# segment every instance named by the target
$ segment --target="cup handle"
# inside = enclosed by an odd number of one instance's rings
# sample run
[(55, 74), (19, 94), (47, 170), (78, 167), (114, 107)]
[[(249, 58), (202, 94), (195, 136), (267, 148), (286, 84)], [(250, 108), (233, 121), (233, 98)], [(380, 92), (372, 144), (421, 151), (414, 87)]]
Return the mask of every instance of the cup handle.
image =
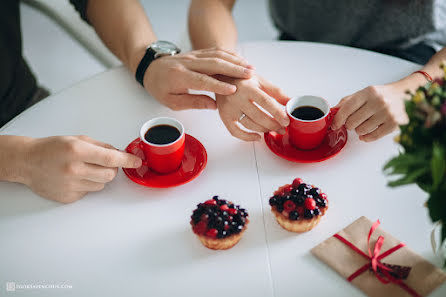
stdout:
[(334, 117), (337, 113), (339, 110), (339, 108), (337, 107), (333, 107), (335, 108), (330, 108), (330, 111), (328, 117), (328, 126), (331, 130), (331, 127)]
[[(135, 148), (139, 148), (144, 156), (143, 150), (143, 146), (141, 142), (138, 142), (138, 143), (130, 145), (127, 149), (127, 152), (136, 155), (137, 157), (141, 157), (134, 153)], [(143, 159), (142, 160), (142, 165), (145, 166), (149, 167), (148, 161)]]

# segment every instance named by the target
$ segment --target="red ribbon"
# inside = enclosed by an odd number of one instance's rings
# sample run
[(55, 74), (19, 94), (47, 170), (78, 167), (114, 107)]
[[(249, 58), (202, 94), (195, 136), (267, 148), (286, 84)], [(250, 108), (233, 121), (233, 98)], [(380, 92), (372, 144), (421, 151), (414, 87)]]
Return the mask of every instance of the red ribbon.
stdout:
[(346, 279), (350, 282), (358, 276), (371, 268), (374, 272), (378, 280), (384, 284), (393, 283), (398, 285), (405, 290), (410, 294), (415, 297), (421, 297), (417, 292), (408, 286), (400, 279), (395, 278), (389, 273), (393, 270), (379, 261), (383, 258), (386, 257), (401, 248), (405, 246), (405, 244), (401, 243), (386, 251), (380, 254), (381, 249), (384, 242), (384, 236), (379, 236), (377, 241), (373, 249), (373, 254), (370, 248), (370, 240), (371, 236), (380, 223), (378, 219), (371, 227), (369, 232), (367, 241), (368, 251), (368, 255), (355, 246), (339, 234), (335, 234), (334, 237), (338, 239), (356, 252), (371, 261), (357, 270)]

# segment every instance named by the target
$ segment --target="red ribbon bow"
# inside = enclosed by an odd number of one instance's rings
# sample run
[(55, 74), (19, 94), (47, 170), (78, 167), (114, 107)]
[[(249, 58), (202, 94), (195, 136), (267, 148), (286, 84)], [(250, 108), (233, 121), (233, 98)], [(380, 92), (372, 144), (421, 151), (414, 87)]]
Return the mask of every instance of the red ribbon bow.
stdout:
[(370, 240), (371, 236), (380, 223), (378, 219), (371, 227), (369, 232), (367, 241), (368, 251), (368, 255), (355, 246), (339, 234), (335, 234), (334, 237), (338, 239), (356, 252), (371, 261), (364, 265), (346, 279), (350, 282), (358, 276), (364, 272), (372, 268), (377, 279), (384, 284), (393, 283), (398, 285), (408, 292), (410, 294), (415, 297), (420, 297), (417, 292), (408, 286), (400, 279), (396, 278), (390, 274), (393, 270), (380, 262), (381, 259), (391, 254), (401, 248), (405, 246), (405, 244), (401, 243), (386, 251), (380, 254), (382, 246), (384, 242), (384, 236), (379, 236), (377, 240), (373, 249), (373, 254), (370, 248)]

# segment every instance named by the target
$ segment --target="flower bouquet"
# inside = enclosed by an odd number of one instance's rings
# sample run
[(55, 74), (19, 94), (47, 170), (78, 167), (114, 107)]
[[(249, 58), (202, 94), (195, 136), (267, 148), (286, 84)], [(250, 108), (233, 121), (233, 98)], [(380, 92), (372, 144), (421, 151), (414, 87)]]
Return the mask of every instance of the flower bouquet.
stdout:
[(402, 152), (391, 160), (383, 167), (387, 175), (397, 176), (397, 179), (390, 181), (387, 185), (394, 187), (415, 183), (429, 195), (426, 205), (429, 210), (429, 215), (433, 222), (438, 222), (441, 226), (441, 246), (444, 247), (446, 236), (446, 63), (440, 66), (444, 71), (444, 77), (436, 79), (432, 82), (418, 88), (414, 93), (408, 92), (410, 99), (406, 101), (405, 106), (409, 120), (408, 124), (400, 126), (401, 132), (395, 139), (402, 147)]

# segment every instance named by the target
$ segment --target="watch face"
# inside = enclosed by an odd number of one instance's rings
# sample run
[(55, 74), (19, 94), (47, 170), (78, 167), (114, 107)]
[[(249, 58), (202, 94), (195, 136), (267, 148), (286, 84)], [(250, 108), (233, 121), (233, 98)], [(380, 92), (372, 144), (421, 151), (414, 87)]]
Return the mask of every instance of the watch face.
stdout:
[(175, 54), (180, 52), (179, 48), (174, 44), (170, 42), (166, 41), (157, 41), (151, 45), (151, 47), (157, 54), (158, 55), (170, 55)]

